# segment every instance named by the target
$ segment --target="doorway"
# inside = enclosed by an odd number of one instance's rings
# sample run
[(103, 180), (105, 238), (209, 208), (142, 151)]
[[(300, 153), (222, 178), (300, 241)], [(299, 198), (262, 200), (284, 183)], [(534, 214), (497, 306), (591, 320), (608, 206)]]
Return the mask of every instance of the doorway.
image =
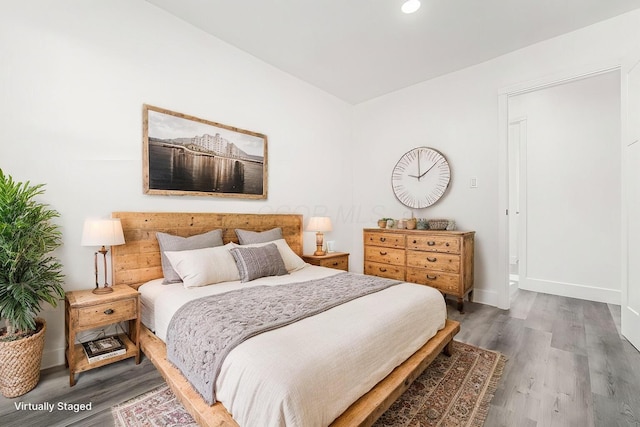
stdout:
[(503, 269), (507, 283), (501, 301), (507, 309), (512, 289), (518, 288), (571, 297), (620, 304), (620, 217), (621, 207), (620, 148), (620, 72), (618, 67), (575, 77), (570, 77), (504, 94), (501, 105), (504, 109), (505, 159), (506, 200), (505, 243), (508, 247), (502, 251), (506, 265)]

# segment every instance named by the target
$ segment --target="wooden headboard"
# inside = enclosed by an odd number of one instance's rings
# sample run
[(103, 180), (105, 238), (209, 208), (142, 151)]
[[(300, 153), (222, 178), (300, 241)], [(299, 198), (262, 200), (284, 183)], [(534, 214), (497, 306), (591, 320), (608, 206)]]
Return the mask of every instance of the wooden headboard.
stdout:
[(223, 229), (223, 243), (238, 242), (235, 229), (243, 229), (255, 231), (262, 231), (278, 227), (282, 228), (284, 238), (295, 253), (302, 255), (303, 248), (302, 231), (302, 215), (294, 214), (247, 214), (225, 213), (189, 213), (167, 212), (113, 212), (112, 217), (121, 219), (126, 244), (111, 247), (113, 285), (125, 284), (136, 288), (147, 281), (163, 277), (160, 258), (160, 252), (156, 237), (156, 231), (187, 237), (203, 233), (215, 229)]

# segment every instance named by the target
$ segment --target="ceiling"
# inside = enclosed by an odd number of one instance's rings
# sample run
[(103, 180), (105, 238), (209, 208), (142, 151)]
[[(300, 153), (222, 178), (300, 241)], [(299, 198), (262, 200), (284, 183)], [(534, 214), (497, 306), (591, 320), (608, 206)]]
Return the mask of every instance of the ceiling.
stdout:
[(145, 0), (232, 45), (351, 104), (356, 104), (435, 77), (476, 64), (535, 43), (593, 24), (640, 7), (639, 0), (422, 0), (422, 7), (410, 16), (399, 11), (404, 0)]

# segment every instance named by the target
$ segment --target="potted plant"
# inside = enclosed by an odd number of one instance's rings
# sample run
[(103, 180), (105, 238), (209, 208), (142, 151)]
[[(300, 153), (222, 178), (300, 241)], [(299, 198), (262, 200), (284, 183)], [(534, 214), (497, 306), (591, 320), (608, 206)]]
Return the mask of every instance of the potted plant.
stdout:
[(51, 220), (59, 216), (58, 212), (34, 199), (44, 192), (43, 185), (32, 185), (28, 182), (17, 182), (0, 170), (0, 328), (4, 322), (5, 327), (0, 329), (0, 393), (6, 397), (15, 397), (26, 393), (35, 387), (39, 380), (46, 325), (44, 320), (36, 317), (43, 303), (48, 303), (55, 307), (59, 299), (64, 298), (62, 264), (50, 253), (61, 245), (61, 231)]

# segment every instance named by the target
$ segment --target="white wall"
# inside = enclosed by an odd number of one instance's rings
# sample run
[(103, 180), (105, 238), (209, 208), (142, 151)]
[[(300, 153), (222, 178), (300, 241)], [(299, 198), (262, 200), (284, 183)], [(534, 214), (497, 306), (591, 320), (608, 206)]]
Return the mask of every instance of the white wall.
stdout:
[[(57, 252), (65, 266), (67, 291), (92, 287), (92, 249), (79, 246), (82, 223), (87, 216), (106, 216), (117, 210), (252, 212), (293, 212), (332, 215), (336, 227), (325, 238), (335, 240), (338, 250), (350, 251), (353, 270), (362, 271), (362, 227), (373, 226), (380, 216), (403, 217), (410, 213), (392, 197), (389, 172), (401, 154), (419, 145), (433, 146), (446, 153), (453, 167), (451, 189), (441, 202), (415, 215), (455, 218), (460, 228), (476, 230), (476, 299), (495, 305), (499, 289), (498, 264), (498, 164), (497, 94), (500, 88), (580, 66), (619, 60), (631, 42), (640, 36), (640, 10), (410, 88), (352, 107), (192, 27), (141, 0), (56, 0), (0, 3), (0, 167), (17, 179), (48, 184), (44, 200), (60, 212), (65, 245)], [(265, 134), (269, 137), (269, 199), (265, 201), (241, 201), (233, 199), (147, 196), (142, 194), (141, 105), (146, 103)], [(49, 323), (44, 366), (63, 363), (63, 315), (61, 307), (44, 311)], [(307, 233), (304, 244), (307, 252), (313, 249), (313, 234)], [(471, 190), (468, 185), (470, 177), (478, 176), (479, 187)]]
[[(392, 217), (406, 216), (407, 210), (394, 197), (390, 188), (390, 172), (397, 159), (411, 148), (424, 145), (438, 148), (449, 158), (452, 168), (452, 181), (446, 196), (432, 207), (415, 212), (418, 217), (442, 217), (455, 219), (460, 229), (476, 230), (475, 300), (498, 306), (504, 288), (501, 264), (506, 261), (499, 258), (501, 222), (507, 206), (500, 205), (500, 167), (507, 159), (500, 157), (500, 133), (508, 130), (498, 128), (498, 95), (504, 88), (520, 85), (526, 86), (547, 77), (577, 70), (600, 69), (604, 65), (619, 64), (625, 53), (640, 37), (640, 11), (636, 10), (607, 21), (534, 45), (463, 70), (430, 80), (356, 106), (354, 119), (355, 151), (367, 160), (354, 162), (354, 203), (370, 214), (366, 226), (374, 226), (377, 214)], [(472, 176), (478, 177), (478, 188), (469, 188), (469, 181)], [(361, 237), (361, 230), (353, 228), (354, 242)], [(354, 258), (352, 264), (357, 267), (362, 263), (362, 253), (359, 259)]]
[(526, 247), (520, 265), (520, 287), (525, 289), (610, 303), (620, 304), (621, 294), (621, 153), (620, 149), (621, 127), (620, 71), (615, 71), (514, 96), (509, 99), (509, 118), (527, 117), (526, 158), (526, 176), (522, 183), (527, 204), (521, 207), (519, 218), (525, 221)]
[[(90, 216), (108, 217), (112, 211), (273, 212), (334, 215), (334, 231), (327, 234), (339, 250), (356, 251), (351, 240), (350, 225), (336, 216), (351, 207), (351, 106), (220, 41), (141, 0), (86, 1), (82, 0), (33, 1), (0, 3), (0, 168), (18, 180), (47, 184), (43, 200), (60, 212), (64, 246), (57, 252), (64, 266), (66, 291), (93, 287), (93, 249), (79, 246), (83, 220)], [(267, 201), (216, 198), (151, 196), (142, 194), (142, 104), (145, 103), (268, 135), (269, 193)], [(64, 319), (62, 303), (57, 309), (44, 308), (48, 323), (44, 367), (63, 363)], [(305, 232), (305, 252), (314, 250), (314, 234)]]

